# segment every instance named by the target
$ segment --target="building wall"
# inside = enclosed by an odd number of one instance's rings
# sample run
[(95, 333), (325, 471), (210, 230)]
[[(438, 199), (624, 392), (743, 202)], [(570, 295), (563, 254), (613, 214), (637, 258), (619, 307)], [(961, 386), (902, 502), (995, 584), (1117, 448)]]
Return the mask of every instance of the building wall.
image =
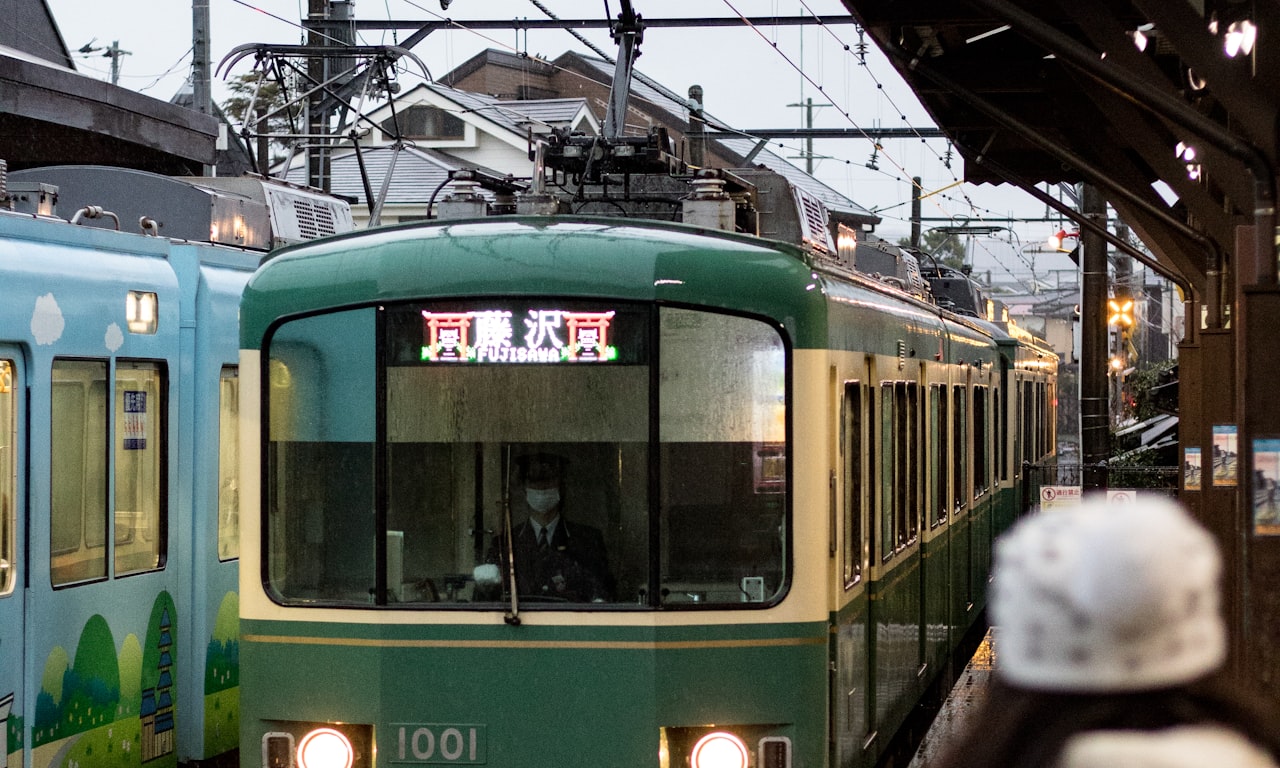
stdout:
[(530, 66), (520, 69), (491, 61), (454, 82), (451, 78), (449, 85), (459, 90), (490, 95), (503, 99), (541, 99), (558, 97), (547, 73), (550, 66), (526, 60)]

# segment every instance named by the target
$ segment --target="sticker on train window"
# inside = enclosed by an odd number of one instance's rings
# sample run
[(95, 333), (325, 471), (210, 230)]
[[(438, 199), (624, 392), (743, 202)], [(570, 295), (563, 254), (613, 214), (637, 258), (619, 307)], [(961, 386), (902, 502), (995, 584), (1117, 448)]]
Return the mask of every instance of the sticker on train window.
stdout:
[(501, 308), (487, 308), (460, 312), (422, 311), (423, 325), (422, 362), (443, 363), (584, 363), (615, 362), (620, 355), (615, 341), (617, 312), (613, 310), (581, 311), (552, 308), (530, 308), (523, 311)]
[(127, 390), (123, 392), (124, 410), (123, 426), (125, 450), (146, 450), (147, 418), (147, 391)]

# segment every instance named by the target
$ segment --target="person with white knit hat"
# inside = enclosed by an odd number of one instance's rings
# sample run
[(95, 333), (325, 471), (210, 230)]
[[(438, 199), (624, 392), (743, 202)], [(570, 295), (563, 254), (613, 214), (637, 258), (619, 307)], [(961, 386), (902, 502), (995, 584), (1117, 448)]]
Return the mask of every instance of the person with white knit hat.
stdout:
[(1100, 497), (1087, 499), (1076, 509), (1041, 512), (1024, 519), (997, 542), (990, 607), (996, 654), (995, 677), (965, 736), (942, 757), (943, 768), (1030, 768), (1277, 768), (1280, 764), (1280, 715), (1261, 700), (1234, 688), (1222, 671), (1227, 656), (1227, 630), (1220, 611), (1221, 558), (1210, 534), (1174, 502), (1157, 498), (1116, 505)]

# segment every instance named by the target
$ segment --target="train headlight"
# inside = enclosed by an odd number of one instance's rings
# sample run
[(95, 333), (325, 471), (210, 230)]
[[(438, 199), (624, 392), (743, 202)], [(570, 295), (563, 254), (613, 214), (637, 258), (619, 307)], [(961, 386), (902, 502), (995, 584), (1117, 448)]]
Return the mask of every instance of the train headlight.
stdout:
[(697, 741), (690, 755), (692, 768), (748, 768), (748, 751), (744, 742), (733, 734), (721, 731), (717, 731), (707, 734)]
[(154, 292), (131, 290), (126, 294), (126, 316), (127, 326), (132, 333), (139, 334), (155, 334), (157, 329), (158, 315), (158, 295)]
[(298, 768), (351, 768), (354, 761), (354, 751), (351, 741), (342, 733), (331, 728), (318, 728), (307, 733), (300, 741), (297, 750)]

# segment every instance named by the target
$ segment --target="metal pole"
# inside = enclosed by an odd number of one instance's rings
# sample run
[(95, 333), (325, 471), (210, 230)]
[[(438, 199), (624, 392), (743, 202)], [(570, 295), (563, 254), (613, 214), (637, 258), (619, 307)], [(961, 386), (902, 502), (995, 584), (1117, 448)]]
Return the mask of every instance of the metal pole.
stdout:
[(701, 168), (705, 163), (706, 127), (704, 115), (704, 92), (700, 85), (695, 84), (689, 87), (688, 91), (689, 109), (689, 165)]
[[(329, 187), (327, 168), (327, 151), (323, 139), (312, 143), (306, 149), (309, 186), (327, 191)], [(321, 104), (324, 96), (323, 89), (316, 89), (307, 100), (307, 116), (308, 132), (312, 134), (327, 134), (327, 125)], [(323, 82), (325, 78), (325, 60), (320, 57), (312, 57), (307, 60), (307, 74), (312, 82)], [(328, 19), (328, 0), (308, 0), (308, 18), (313, 21)], [(324, 45), (325, 39), (321, 32), (313, 28), (308, 31), (308, 44), (314, 46)]]
[(193, 0), (192, 8), (193, 14), (193, 62), (192, 66), (194, 110), (202, 114), (212, 114), (210, 40), (210, 12), (208, 0)]
[[(1103, 462), (1108, 458), (1109, 425), (1108, 404), (1106, 299), (1107, 295), (1107, 247), (1105, 239), (1089, 229), (1080, 232), (1082, 284), (1080, 389), (1081, 449), (1083, 466), (1082, 485), (1085, 492), (1107, 488), (1107, 471)], [(1081, 210), (1085, 218), (1106, 226), (1106, 204), (1097, 188), (1092, 185), (1084, 185)]]
[(922, 233), (921, 229), (922, 203), (922, 178), (917, 176), (912, 178), (912, 184), (910, 191), (912, 196), (911, 215), (911, 245), (917, 248), (921, 248), (921, 241)]

